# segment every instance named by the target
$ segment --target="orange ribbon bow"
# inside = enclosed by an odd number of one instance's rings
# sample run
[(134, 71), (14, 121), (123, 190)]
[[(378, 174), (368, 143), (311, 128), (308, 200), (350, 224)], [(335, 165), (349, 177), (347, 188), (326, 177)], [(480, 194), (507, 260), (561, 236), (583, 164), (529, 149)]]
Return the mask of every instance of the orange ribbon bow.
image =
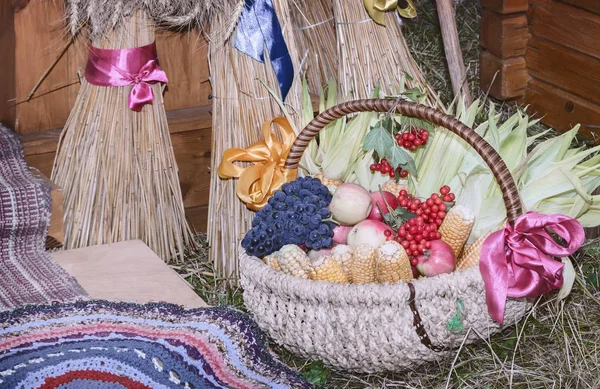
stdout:
[[(223, 179), (234, 178), (239, 178), (236, 188), (236, 192), (239, 198), (246, 204), (249, 209), (256, 211), (262, 209), (266, 204), (270, 196), (285, 183), (294, 180), (297, 175), (297, 170), (284, 168), (286, 159), (296, 137), (287, 119), (283, 117), (278, 117), (272, 120), (265, 121), (262, 126), (264, 140), (255, 143), (245, 149), (233, 148), (228, 149), (224, 152), (222, 160), (218, 168), (218, 176)], [(271, 123), (277, 124), (282, 139), (281, 143), (271, 131)], [(253, 166), (243, 167), (236, 166), (234, 162), (254, 162)]]

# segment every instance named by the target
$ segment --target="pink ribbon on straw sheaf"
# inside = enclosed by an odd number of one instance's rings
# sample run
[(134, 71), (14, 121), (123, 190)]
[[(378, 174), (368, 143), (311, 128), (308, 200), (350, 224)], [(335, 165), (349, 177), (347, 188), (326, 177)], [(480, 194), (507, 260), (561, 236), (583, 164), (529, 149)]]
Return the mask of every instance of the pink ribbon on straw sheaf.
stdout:
[[(486, 287), (486, 299), (489, 313), (493, 319), (502, 324), (504, 319), (504, 310), (507, 297), (516, 298), (541, 296), (553, 289), (559, 289), (563, 283), (562, 271), (564, 264), (550, 257), (565, 257), (573, 253), (583, 244), (585, 237), (583, 228), (579, 222), (567, 216), (558, 214), (546, 215), (533, 212), (527, 212), (516, 219), (512, 227), (509, 222), (504, 229), (490, 235), (485, 241), (481, 249), (480, 270)], [(566, 247), (559, 245), (548, 232), (548, 228), (566, 241)]]
[(142, 47), (123, 49), (102, 49), (95, 47), (90, 48), (85, 74), (86, 80), (96, 86), (122, 86), (133, 85), (128, 100), (129, 109), (140, 112), (145, 104), (152, 103), (154, 97), (151, 85), (161, 82), (168, 83), (166, 73), (159, 67), (155, 42)]

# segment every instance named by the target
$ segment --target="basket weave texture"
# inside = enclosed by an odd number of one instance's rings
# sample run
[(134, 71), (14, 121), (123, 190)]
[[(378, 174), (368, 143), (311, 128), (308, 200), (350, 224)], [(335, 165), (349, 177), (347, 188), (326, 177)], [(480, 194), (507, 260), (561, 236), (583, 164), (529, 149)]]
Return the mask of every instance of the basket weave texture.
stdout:
[[(257, 258), (249, 255), (240, 246), (240, 284), (244, 290), (244, 302), (261, 328), (267, 332), (275, 341), (301, 356), (322, 361), (328, 366), (353, 372), (368, 373), (409, 370), (423, 363), (446, 358), (464, 343), (470, 343), (489, 336), (521, 320), (532, 304), (529, 299), (509, 299), (506, 304), (503, 325), (494, 322), (488, 313), (484, 283), (478, 267), (414, 281), (382, 284), (339, 284), (298, 278), (276, 271)], [(510, 172), (496, 151), (475, 132), (454, 118), (428, 107), (409, 102), (378, 99), (369, 99), (344, 103), (323, 112), (310, 122), (298, 136), (286, 161), (286, 168), (295, 169), (305, 148), (315, 135), (331, 121), (351, 113), (365, 111), (390, 112), (423, 119), (448, 129), (461, 137), (479, 153), (491, 169), (502, 191), (509, 222), (517, 218), (522, 212), (519, 196)], [(449, 326), (452, 321), (461, 325)]]
[[(420, 315), (423, 326), (433, 344), (448, 347), (448, 351), (434, 351), (422, 344), (413, 324), (413, 315), (409, 306), (409, 288), (406, 282), (383, 284), (340, 284), (302, 279), (276, 271), (241, 249), (240, 254), (240, 284), (243, 288), (244, 301), (259, 326), (269, 334), (277, 343), (304, 357), (322, 361), (328, 366), (349, 371), (365, 373), (408, 370), (425, 362), (438, 360), (446, 357), (463, 342), (465, 336), (468, 332), (467, 344), (477, 340), (480, 336), (485, 338), (502, 329), (492, 320), (487, 311), (484, 286), (478, 267), (430, 278), (422, 278), (412, 282), (415, 288), (415, 303)], [(506, 305), (504, 326), (515, 324), (523, 317), (529, 306), (529, 301), (510, 299)], [(463, 302), (462, 319), (463, 329), (460, 333), (449, 330), (447, 325), (456, 313), (458, 298)]]

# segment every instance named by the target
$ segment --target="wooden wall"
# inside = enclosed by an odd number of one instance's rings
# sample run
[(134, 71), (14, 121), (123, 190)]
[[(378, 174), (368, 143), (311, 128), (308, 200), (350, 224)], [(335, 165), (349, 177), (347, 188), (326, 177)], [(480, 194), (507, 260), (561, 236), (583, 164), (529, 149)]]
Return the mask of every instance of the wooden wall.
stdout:
[[(27, 162), (49, 176), (59, 135), (73, 105), (79, 89), (78, 69), (84, 69), (89, 42), (80, 37), (65, 50), (71, 37), (65, 29), (62, 0), (33, 0), (28, 1), (2, 1), (0, 11), (2, 30), (0, 37), (0, 49), (4, 56), (0, 64), (0, 120), (21, 135)], [(207, 42), (196, 32), (177, 33), (169, 32), (159, 32), (156, 40), (161, 65), (170, 80), (165, 92), (165, 105), (167, 110), (172, 141), (174, 147), (187, 214), (197, 230), (206, 230), (210, 176), (209, 172), (211, 145), (210, 89), (207, 56)], [(60, 59), (29, 102), (25, 101), (32, 88), (59, 55)]]
[(600, 40), (600, 0), (480, 0), (482, 7), (481, 31), (480, 38), (483, 48), (481, 56), (481, 85), (484, 90), (490, 87), (490, 94), (499, 99), (516, 101), (529, 106), (530, 111), (541, 116), (544, 123), (557, 129), (568, 130), (578, 123), (582, 125), (581, 132), (588, 135), (600, 134)]

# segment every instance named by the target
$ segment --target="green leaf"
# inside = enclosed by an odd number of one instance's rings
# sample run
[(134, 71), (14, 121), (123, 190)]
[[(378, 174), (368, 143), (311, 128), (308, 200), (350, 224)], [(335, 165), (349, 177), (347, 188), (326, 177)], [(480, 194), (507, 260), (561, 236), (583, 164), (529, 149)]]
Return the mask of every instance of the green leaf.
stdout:
[(385, 128), (378, 124), (371, 129), (365, 137), (363, 143), (363, 149), (366, 151), (374, 150), (381, 156), (385, 155), (386, 150), (393, 144), (393, 138), (391, 134)]
[(325, 367), (321, 361), (315, 361), (310, 363), (303, 367), (303, 374), (306, 379), (311, 383), (315, 385), (324, 385), (327, 383), (329, 376), (329, 370)]
[(384, 155), (390, 164), (395, 169), (400, 166), (404, 170), (406, 170), (413, 175), (417, 175), (415, 163), (413, 159), (408, 152), (407, 152), (402, 148), (394, 144), (394, 145), (386, 150)]

